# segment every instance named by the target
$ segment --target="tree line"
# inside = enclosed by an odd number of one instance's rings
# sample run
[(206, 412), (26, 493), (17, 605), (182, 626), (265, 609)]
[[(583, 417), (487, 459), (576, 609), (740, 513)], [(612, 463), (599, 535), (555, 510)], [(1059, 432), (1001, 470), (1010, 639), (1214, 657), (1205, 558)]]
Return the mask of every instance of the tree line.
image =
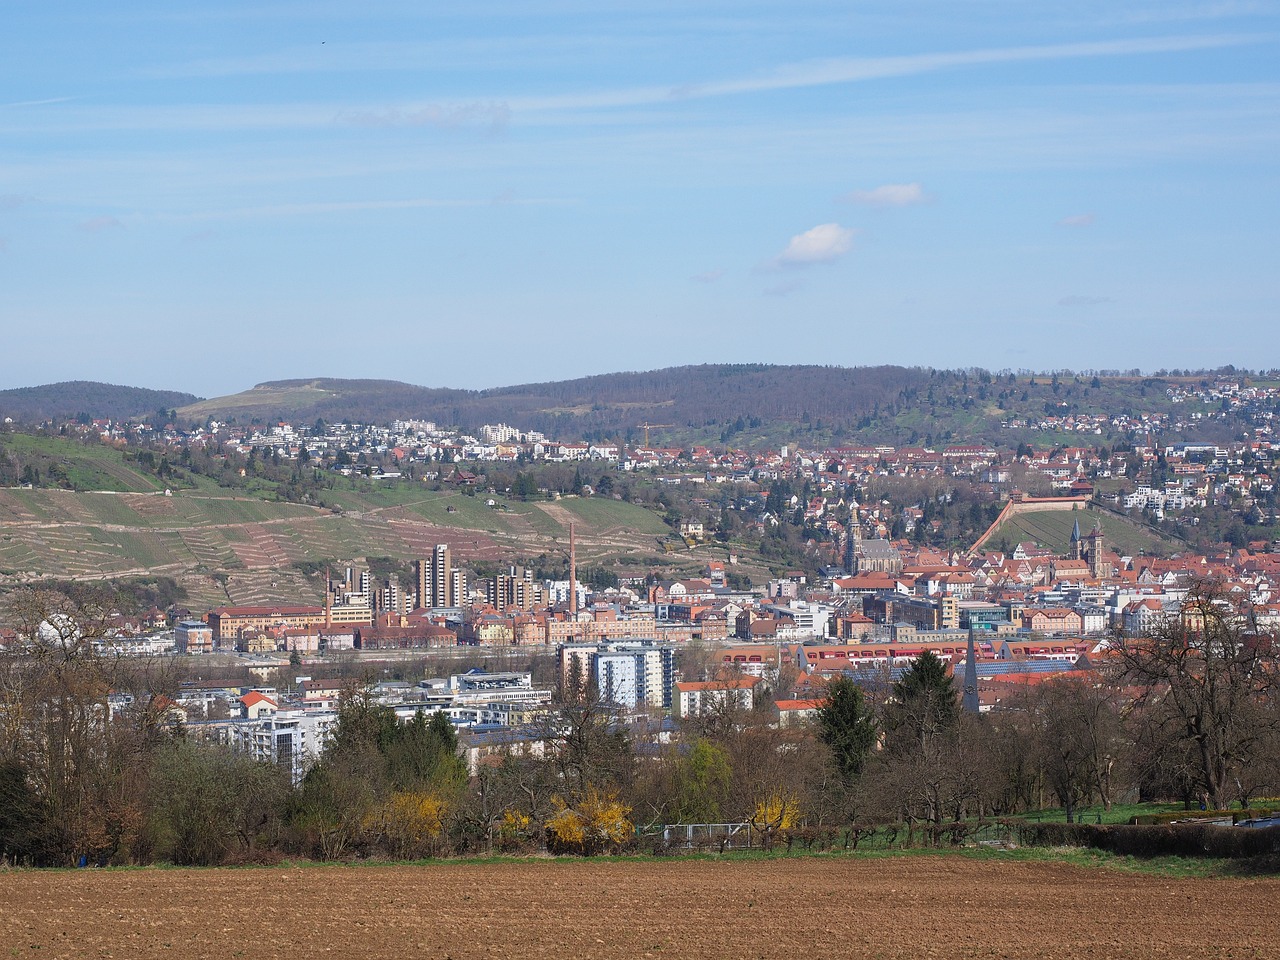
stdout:
[(931, 653), (873, 681), (843, 675), (830, 682), (812, 723), (783, 725), (769, 702), (745, 710), (722, 703), (670, 730), (657, 718), (628, 722), (600, 691), (570, 683), (537, 736), (482, 756), (468, 770), (451, 723), (440, 713), (405, 721), (355, 689), (342, 703), (331, 740), (318, 761), (296, 785), (286, 771), (199, 739), (172, 719), (164, 691), (177, 691), (175, 661), (123, 661), (95, 645), (108, 626), (115, 599), (96, 592), (27, 591), (9, 601), (8, 618), (21, 639), (0, 655), (0, 857), (31, 865), (268, 862), (287, 856), (321, 859), (411, 858), (507, 852), (595, 853), (630, 849), (655, 824), (746, 823), (767, 841), (824, 829), (857, 836), (879, 826), (911, 842), (955, 834), (967, 823), (1057, 808), (1070, 823), (1085, 806), (1144, 800), (1174, 800), (1211, 809), (1254, 804), (1280, 791), (1280, 709), (1274, 640), (1241, 605), (1208, 585), (1191, 594), (1180, 618), (1141, 638), (1117, 638), (1108, 669), (1015, 686), (989, 714), (962, 710), (955, 676)]

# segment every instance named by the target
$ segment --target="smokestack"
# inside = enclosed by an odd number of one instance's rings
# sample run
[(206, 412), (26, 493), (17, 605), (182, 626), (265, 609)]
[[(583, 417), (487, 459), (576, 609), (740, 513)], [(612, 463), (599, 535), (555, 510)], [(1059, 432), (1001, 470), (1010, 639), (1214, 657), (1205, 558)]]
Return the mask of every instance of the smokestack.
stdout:
[(576, 564), (576, 551), (575, 528), (574, 524), (571, 520), (569, 528), (570, 551), (569, 555), (570, 605), (570, 613), (572, 621), (576, 624), (578, 618)]
[(332, 584), (331, 573), (327, 567), (326, 572), (325, 614), (325, 625), (326, 633), (331, 632), (331, 612)]

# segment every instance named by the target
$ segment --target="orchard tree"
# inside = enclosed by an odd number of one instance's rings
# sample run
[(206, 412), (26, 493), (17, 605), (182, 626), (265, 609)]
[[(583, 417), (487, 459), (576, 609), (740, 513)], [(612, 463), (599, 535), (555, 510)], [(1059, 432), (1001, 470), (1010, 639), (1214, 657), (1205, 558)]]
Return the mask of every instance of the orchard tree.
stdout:
[(1211, 808), (1222, 808), (1234, 800), (1247, 801), (1250, 787), (1264, 786), (1251, 781), (1250, 772), (1273, 759), (1271, 749), (1280, 719), (1277, 700), (1277, 650), (1275, 634), (1261, 629), (1251, 609), (1227, 594), (1220, 584), (1202, 581), (1189, 592), (1178, 615), (1168, 617), (1140, 636), (1119, 636), (1115, 643), (1122, 681), (1144, 690), (1137, 703), (1141, 733), (1150, 743), (1165, 742), (1163, 754), (1184, 756), (1183, 775)]

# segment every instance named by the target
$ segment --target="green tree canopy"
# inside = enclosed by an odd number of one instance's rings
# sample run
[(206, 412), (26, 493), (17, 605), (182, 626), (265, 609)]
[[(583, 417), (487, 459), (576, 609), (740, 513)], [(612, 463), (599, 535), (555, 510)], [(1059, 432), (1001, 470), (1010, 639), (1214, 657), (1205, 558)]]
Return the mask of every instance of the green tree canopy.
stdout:
[(732, 771), (727, 749), (704, 737), (698, 737), (687, 754), (677, 764), (673, 813), (677, 823), (712, 823), (721, 821), (724, 806), (728, 799), (732, 780)]
[(876, 720), (858, 684), (851, 678), (842, 676), (835, 679), (827, 686), (827, 696), (818, 712), (819, 736), (830, 749), (841, 779), (846, 786), (852, 785), (860, 776), (867, 757), (875, 745), (877, 734)]
[(897, 739), (917, 742), (925, 746), (938, 734), (951, 730), (957, 725), (959, 717), (959, 704), (954, 679), (947, 671), (946, 664), (931, 651), (926, 651), (915, 659), (892, 686), (892, 700), (886, 711), (886, 726), (891, 733), (897, 734)]

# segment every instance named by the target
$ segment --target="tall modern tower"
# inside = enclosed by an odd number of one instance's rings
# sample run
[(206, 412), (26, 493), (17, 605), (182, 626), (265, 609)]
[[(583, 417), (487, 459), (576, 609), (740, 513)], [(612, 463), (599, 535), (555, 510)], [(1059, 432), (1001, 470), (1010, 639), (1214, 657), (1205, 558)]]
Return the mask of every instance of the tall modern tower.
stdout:
[(428, 594), (430, 602), (424, 605), (434, 608), (455, 606), (454, 583), (450, 547), (446, 544), (437, 544), (433, 551), (430, 582), (428, 586)]

